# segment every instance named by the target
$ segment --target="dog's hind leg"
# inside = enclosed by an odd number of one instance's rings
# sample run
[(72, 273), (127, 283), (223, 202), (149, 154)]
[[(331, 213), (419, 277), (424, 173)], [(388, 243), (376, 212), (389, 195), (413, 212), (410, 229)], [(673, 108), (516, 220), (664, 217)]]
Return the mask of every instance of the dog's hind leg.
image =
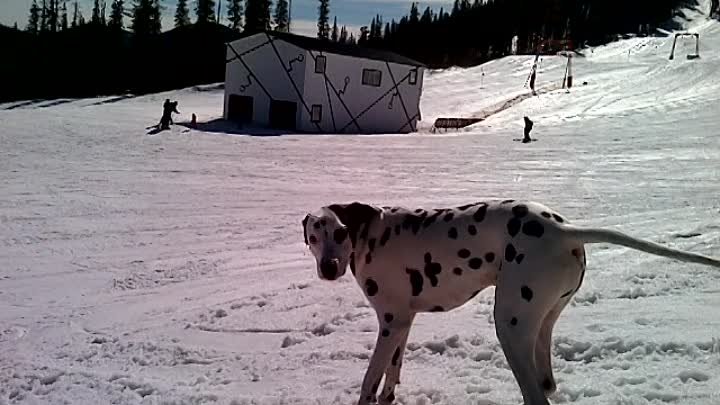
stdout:
[[(395, 398), (395, 391), (396, 385), (400, 384), (400, 374), (405, 350), (410, 330), (410, 325), (402, 332), (398, 332), (404, 334), (401, 338), (401, 340), (394, 352), (391, 361), (386, 370), (385, 377), (384, 386), (380, 394), (379, 403), (383, 405), (387, 405), (392, 404)], [(414, 317), (412, 314), (409, 323), (411, 324)]]
[(562, 311), (573, 296), (570, 294), (561, 298), (558, 302), (546, 316), (542, 323), (535, 346), (535, 358), (538, 380), (542, 387), (546, 396), (550, 396), (555, 392), (557, 388), (552, 369), (552, 364), (551, 360), (552, 356), (551, 348), (553, 328)]
[(409, 313), (392, 313), (383, 311), (378, 308), (377, 312), (380, 327), (374, 351), (371, 357), (369, 366), (362, 383), (360, 397), (357, 405), (366, 405), (376, 400), (376, 394), (382, 377), (391, 362), (394, 352), (403, 341), (407, 338), (414, 316)]

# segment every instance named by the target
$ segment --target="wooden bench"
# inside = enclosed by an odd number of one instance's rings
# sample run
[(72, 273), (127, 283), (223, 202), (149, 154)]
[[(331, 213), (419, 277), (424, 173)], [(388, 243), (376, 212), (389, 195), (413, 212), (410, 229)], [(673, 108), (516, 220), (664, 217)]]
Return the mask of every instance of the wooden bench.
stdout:
[(438, 129), (457, 129), (465, 127), (474, 124), (483, 120), (482, 118), (437, 118), (432, 127), (431, 130), (434, 134)]

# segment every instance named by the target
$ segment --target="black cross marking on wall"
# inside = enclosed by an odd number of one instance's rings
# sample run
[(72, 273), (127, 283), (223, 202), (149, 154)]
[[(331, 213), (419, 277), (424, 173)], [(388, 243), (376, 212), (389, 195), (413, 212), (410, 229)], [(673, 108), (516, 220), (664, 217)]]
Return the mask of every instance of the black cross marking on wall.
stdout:
[[(297, 85), (294, 81), (292, 76), (288, 70), (285, 66), (281, 56), (277, 48), (274, 43), (274, 41), (270, 35), (266, 32), (266, 36), (278, 59), (281, 64), (286, 72), (287, 76), (295, 91), (298, 97), (309, 116), (312, 117), (311, 111), (306, 102), (301, 91), (299, 90)], [(312, 124), (314, 124), (319, 132), (323, 132), (321, 128), (317, 122)]]
[(241, 54), (239, 54), (233, 49), (229, 43), (226, 44), (227, 47), (231, 48), (236, 56), (233, 57), (229, 59), (226, 59), (226, 64), (247, 54), (251, 53), (260, 48), (264, 46), (269, 44), (269, 42), (265, 42), (263, 43), (258, 45), (245, 51)]
[[(410, 73), (408, 73), (399, 82), (395, 82), (393, 79), (394, 85), (379, 97), (357, 115), (353, 119), (354, 122), (366, 113), (376, 105), (390, 93), (397, 90), (398, 86), (410, 78)], [(339, 131), (343, 132), (350, 124), (349, 123)], [(411, 122), (410, 117), (408, 117), (408, 122)], [(407, 123), (404, 125), (407, 126)]]
[[(260, 87), (266, 95), (271, 101), (275, 101), (271, 95), (263, 85), (256, 75), (255, 75), (250, 67), (246, 63), (243, 59), (242, 55), (238, 54), (236, 50), (229, 44), (226, 46), (234, 53), (236, 57), (246, 69), (250, 75)], [(249, 51), (243, 53), (243, 55), (249, 53)]]
[[(399, 90), (396, 91), (397, 95), (399, 99), (408, 122), (412, 121), (409, 115), (405, 104), (402, 96)], [(390, 77), (394, 84), (396, 89), (398, 88), (398, 84), (396, 82), (390, 66), (388, 62), (386, 60), (386, 64)], [(411, 130), (413, 131), (416, 129), (411, 126)], [(409, 72), (407, 77), (409, 80), (409, 77), (410, 73)]]
[[(337, 90), (332, 83), (325, 72), (323, 72), (324, 79), (326, 83), (333, 91), (342, 105), (349, 117), (351, 117), (351, 121), (343, 127), (340, 131), (341, 132), (350, 125), (353, 124), (356, 126), (359, 132), (363, 132), (361, 128), (357, 122), (356, 118), (354, 118), (352, 113), (343, 100)], [(308, 52), (314, 61), (316, 60), (316, 56), (314, 55), (312, 51), (308, 50)], [(345, 82), (345, 87), (346, 89), (349, 82), (349, 77), (346, 77)]]

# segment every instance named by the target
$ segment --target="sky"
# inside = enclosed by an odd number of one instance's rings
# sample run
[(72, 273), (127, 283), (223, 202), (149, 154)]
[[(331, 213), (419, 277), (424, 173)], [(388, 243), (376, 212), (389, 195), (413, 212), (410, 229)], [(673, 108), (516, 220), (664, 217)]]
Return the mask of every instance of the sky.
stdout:
[[(347, 25), (353, 32), (357, 32), (362, 25), (368, 25), (373, 17), (377, 14), (383, 15), (383, 21), (389, 21), (393, 18), (398, 19), (408, 13), (412, 0), (330, 0), (331, 17), (337, 17), (339, 25)], [(293, 0), (292, 9), (293, 25), (292, 29), (295, 33), (314, 36), (317, 31), (316, 23), (318, 0)], [(27, 22), (29, 8), (32, 0), (0, 0), (0, 24), (13, 25), (16, 21), (19, 27), (23, 28)], [(172, 28), (176, 0), (160, 0), (165, 9), (163, 15), (163, 25), (164, 29)], [(430, 6), (436, 9), (452, 7), (452, 0), (427, 0), (418, 2), (421, 9)], [(90, 16), (93, 0), (79, 0), (82, 12), (87, 20)], [(109, 15), (109, 6), (112, 0), (106, 0)], [(126, 4), (132, 4), (132, 0), (126, 0)], [(223, 0), (223, 9), (227, 1)], [(194, 0), (190, 0), (191, 8)]]

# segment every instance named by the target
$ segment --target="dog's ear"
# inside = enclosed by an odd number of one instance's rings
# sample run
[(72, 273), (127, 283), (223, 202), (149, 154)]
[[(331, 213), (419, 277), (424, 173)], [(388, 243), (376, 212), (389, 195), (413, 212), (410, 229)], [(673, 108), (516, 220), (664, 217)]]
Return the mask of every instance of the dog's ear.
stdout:
[(309, 213), (308, 215), (306, 215), (302, 221), (303, 231), (305, 244), (307, 245), (309, 244), (308, 240), (307, 229), (307, 224), (310, 217)]
[(372, 220), (380, 214), (380, 210), (375, 207), (357, 202), (354, 202), (350, 204), (335, 204), (328, 206), (328, 207), (348, 229), (348, 230), (353, 248), (356, 243), (358, 233), (362, 225), (368, 226)]

